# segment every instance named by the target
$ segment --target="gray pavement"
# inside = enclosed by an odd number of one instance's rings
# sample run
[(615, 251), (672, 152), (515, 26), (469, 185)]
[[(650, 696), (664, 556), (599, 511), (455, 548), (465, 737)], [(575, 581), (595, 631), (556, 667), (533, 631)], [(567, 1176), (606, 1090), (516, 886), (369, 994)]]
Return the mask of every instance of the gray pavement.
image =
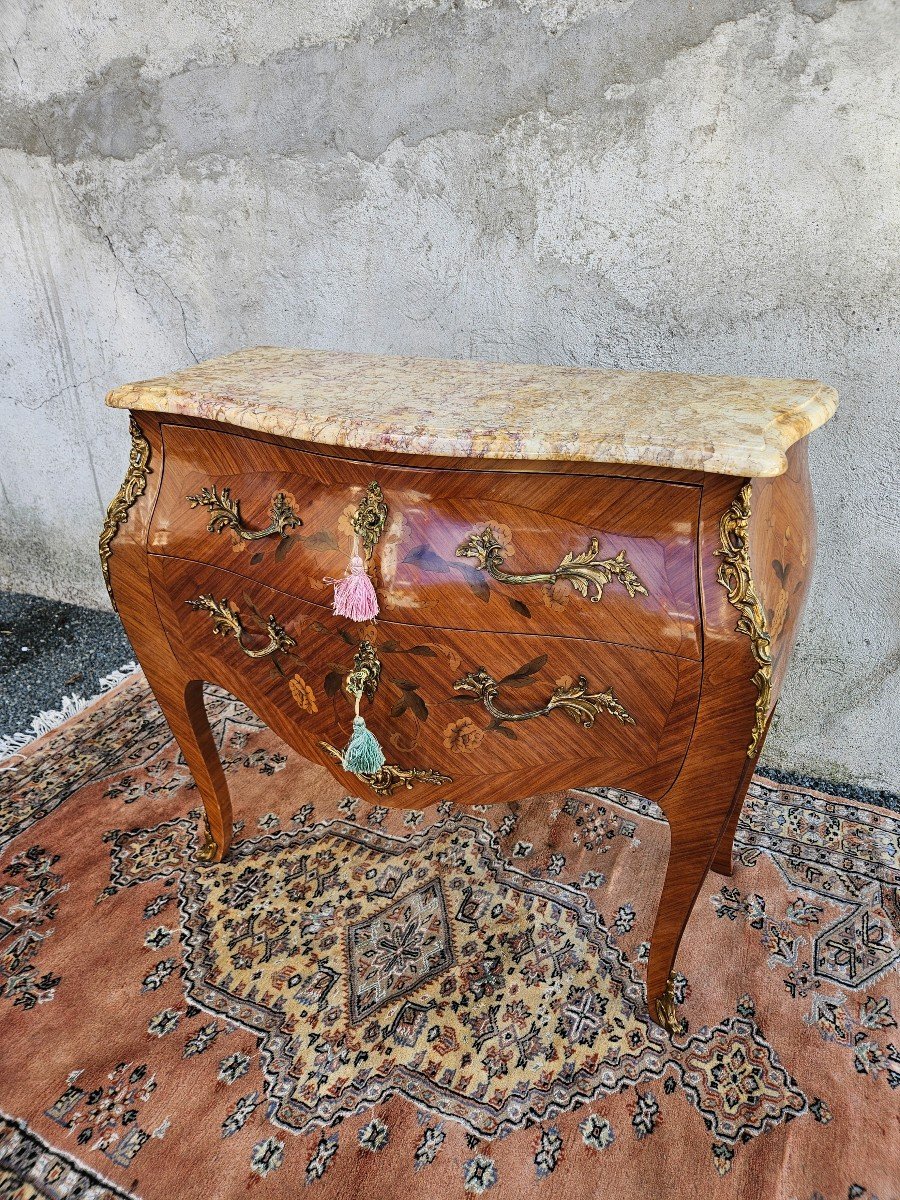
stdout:
[(134, 660), (134, 655), (117, 615), (17, 593), (0, 593), (0, 737), (16, 734), (28, 728), (34, 715), (43, 710), (59, 709), (63, 696), (76, 694), (89, 698), (98, 692), (101, 678)]

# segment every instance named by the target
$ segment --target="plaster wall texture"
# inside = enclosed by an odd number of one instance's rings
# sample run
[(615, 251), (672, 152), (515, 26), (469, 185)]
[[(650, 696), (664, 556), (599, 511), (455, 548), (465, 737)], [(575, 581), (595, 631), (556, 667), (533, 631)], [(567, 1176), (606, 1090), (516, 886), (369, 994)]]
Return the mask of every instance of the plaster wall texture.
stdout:
[(809, 445), (821, 533), (817, 573), (789, 680), (765, 752), (769, 764), (900, 791), (900, 488), (898, 189), (900, 170), (900, 12), (890, 0), (696, 0), (247, 0), (173, 0), (162, 8), (136, 0), (101, 7), (85, 0), (0, 0), (0, 457), (0, 586), (92, 605), (107, 605), (96, 557), (96, 532), (127, 461), (126, 417), (102, 406), (107, 388), (241, 347), (262, 343), (499, 360), (822, 378), (840, 389), (843, 406)]

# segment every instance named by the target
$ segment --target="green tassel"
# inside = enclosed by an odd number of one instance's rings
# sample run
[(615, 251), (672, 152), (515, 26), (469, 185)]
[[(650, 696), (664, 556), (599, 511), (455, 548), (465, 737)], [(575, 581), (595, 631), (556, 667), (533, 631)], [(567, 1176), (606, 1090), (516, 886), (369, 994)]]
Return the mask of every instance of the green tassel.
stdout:
[(349, 742), (343, 753), (342, 764), (344, 769), (359, 776), (377, 773), (385, 763), (385, 756), (376, 738), (366, 726), (364, 718), (358, 715), (353, 719), (353, 731)]

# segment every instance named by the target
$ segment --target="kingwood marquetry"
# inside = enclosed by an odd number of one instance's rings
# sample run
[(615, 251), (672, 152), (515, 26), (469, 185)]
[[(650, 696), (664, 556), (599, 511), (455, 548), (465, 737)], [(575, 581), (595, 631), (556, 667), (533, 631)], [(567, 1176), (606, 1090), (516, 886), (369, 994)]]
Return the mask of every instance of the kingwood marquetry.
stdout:
[[(423, 363), (427, 383), (417, 382), (413, 360), (363, 359), (306, 352), (256, 351), (113, 392), (109, 402), (133, 410), (131, 465), (101, 534), (101, 560), (126, 630), (204, 800), (208, 833), (202, 857), (219, 862), (231, 843), (232, 815), (226, 782), (202, 705), (203, 680), (236, 693), (294, 749), (333, 772), (354, 794), (387, 805), (480, 804), (587, 786), (627, 787), (660, 804), (671, 826), (670, 859), (652, 936), (647, 982), (657, 1020), (677, 1030), (672, 970), (680, 938), (707, 869), (730, 873), (732, 841), (744, 796), (780, 691), (809, 582), (814, 550), (814, 527), (803, 435), (833, 412), (833, 392), (809, 381), (700, 380), (696, 377), (522, 368), (476, 370), (479, 365)], [(381, 607), (378, 620), (361, 627), (330, 613), (331, 583), (345, 569), (355, 537), (364, 549)], [(355, 670), (362, 714), (386, 751), (386, 767), (362, 779), (344, 772), (339, 762), (355, 710), (346, 683)], [(429, 411), (442, 387), (468, 397), (484, 432), (467, 429), (465, 408)], [(391, 377), (396, 380), (395, 406), (363, 428), (361, 392), (374, 413)], [(569, 414), (568, 452), (546, 426), (551, 409)], [(588, 436), (589, 398), (604, 403), (602, 435)], [(695, 425), (671, 418), (670, 407), (696, 398)], [(642, 395), (641, 424), (614, 434), (634, 416), (636, 394)], [(540, 436), (510, 435), (526, 428), (529, 402)], [(490, 439), (486, 428), (509, 417), (507, 433)], [(567, 379), (579, 400), (566, 410)], [(453, 457), (453, 447), (469, 446), (470, 457)]]

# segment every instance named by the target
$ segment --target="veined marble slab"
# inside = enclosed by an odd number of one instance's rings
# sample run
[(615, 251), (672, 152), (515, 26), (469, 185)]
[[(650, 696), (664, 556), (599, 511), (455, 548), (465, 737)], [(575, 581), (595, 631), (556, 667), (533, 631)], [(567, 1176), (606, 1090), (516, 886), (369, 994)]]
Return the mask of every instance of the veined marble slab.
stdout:
[(837, 392), (818, 381), (728, 377), (400, 357), (324, 351), (259, 347), (216, 358), (163, 377), (118, 387), (106, 397), (111, 407), (187, 415), (305, 441), (351, 448), (426, 455), (526, 460), (582, 461), (636, 464), (746, 476), (775, 476), (786, 470), (786, 449), (829, 419), (837, 407)]

